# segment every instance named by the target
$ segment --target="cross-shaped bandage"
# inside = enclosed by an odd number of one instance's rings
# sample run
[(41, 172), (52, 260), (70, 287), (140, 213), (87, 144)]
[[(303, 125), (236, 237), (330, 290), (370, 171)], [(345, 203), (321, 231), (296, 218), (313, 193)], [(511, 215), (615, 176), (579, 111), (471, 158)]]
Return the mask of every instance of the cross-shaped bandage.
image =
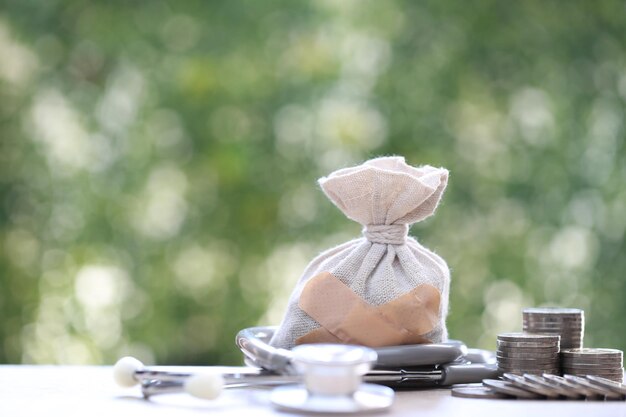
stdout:
[(321, 327), (312, 331), (297, 339), (295, 344), (314, 343), (343, 343), (356, 344), (374, 347), (432, 342), (423, 336), (433, 329), (439, 320), (440, 291), (432, 285), (426, 284), (419, 285), (411, 291), (385, 304), (378, 306), (371, 306), (337, 278), (328, 272), (323, 272), (310, 280), (302, 291), (298, 305), (307, 314), (319, 323)]

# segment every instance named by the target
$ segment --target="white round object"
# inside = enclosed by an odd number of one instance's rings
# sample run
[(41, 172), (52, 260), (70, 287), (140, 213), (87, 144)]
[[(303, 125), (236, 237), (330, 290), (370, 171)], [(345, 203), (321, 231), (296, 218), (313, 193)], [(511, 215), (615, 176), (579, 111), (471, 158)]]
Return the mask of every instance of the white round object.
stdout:
[(290, 385), (279, 387), (273, 390), (270, 398), (273, 405), (285, 410), (292, 411), (316, 413), (333, 413), (344, 414), (362, 412), (384, 411), (390, 408), (394, 399), (394, 392), (391, 388), (379, 385), (365, 383), (360, 385), (356, 391), (351, 395), (318, 395), (309, 393), (303, 385)]
[(222, 375), (217, 373), (201, 373), (190, 377), (185, 381), (184, 388), (187, 393), (195, 397), (203, 399), (212, 400), (219, 396), (224, 386), (224, 380)]
[(113, 369), (113, 376), (115, 381), (119, 386), (126, 387), (131, 387), (136, 385), (140, 382), (135, 378), (135, 372), (143, 368), (144, 366), (142, 362), (135, 358), (127, 356), (122, 358), (118, 360)]

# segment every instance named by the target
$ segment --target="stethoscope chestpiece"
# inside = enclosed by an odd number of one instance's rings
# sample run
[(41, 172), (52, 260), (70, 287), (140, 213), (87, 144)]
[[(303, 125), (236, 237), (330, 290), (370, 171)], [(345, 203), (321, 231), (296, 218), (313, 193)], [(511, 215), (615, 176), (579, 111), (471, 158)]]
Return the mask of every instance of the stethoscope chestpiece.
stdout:
[(293, 366), (303, 379), (303, 384), (289, 385), (276, 388), (271, 395), (271, 402), (277, 407), (291, 411), (297, 411), (309, 413), (349, 413), (383, 411), (388, 409), (392, 405), (394, 397), (394, 391), (388, 387), (372, 384), (362, 383), (362, 377), (376, 364), (377, 356), (375, 351), (369, 348), (360, 346), (333, 344), (309, 344), (295, 347), (292, 351), (293, 355), (292, 362)]

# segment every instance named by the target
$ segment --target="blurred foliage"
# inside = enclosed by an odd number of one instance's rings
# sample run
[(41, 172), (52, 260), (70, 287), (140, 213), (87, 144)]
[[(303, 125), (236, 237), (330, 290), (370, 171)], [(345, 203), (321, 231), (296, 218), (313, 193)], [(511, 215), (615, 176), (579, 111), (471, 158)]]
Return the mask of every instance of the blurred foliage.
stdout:
[(439, 1), (186, 1), (110, 2), (4, 0), (0, 9), (0, 342), (0, 363), (110, 363), (125, 353), (165, 364), (240, 363), (232, 338), (241, 327), (278, 322), (295, 281), (307, 262), (319, 251), (358, 235), (360, 227), (343, 217), (317, 189), (316, 178), (380, 154), (403, 154), (409, 163), (444, 166), (451, 170), (450, 186), (435, 218), (413, 227), (412, 234), (448, 260), (453, 276), (449, 322), (451, 336), (481, 347), (494, 348), (496, 332), (520, 329), (522, 306), (555, 305), (585, 308), (587, 318), (586, 345), (626, 348), (626, 247), (626, 164), (624, 115), (626, 96), (626, 17), (624, 1), (443, 2)]

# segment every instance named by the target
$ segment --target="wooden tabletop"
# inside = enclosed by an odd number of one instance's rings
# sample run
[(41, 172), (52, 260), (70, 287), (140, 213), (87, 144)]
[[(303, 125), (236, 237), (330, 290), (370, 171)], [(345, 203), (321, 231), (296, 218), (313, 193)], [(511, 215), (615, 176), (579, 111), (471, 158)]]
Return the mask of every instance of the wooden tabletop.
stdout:
[[(175, 416), (180, 417), (196, 415), (209, 416), (290, 416), (295, 414), (275, 410), (268, 402), (269, 390), (241, 389), (226, 390), (216, 401), (204, 401), (182, 394), (157, 396), (148, 401), (142, 399), (139, 388), (120, 389), (113, 383), (111, 367), (34, 366), (0, 366), (0, 417), (37, 416), (101, 416)], [(504, 417), (577, 416), (626, 416), (626, 402), (540, 401), (463, 399), (452, 397), (447, 389), (398, 392), (392, 410), (382, 416), (442, 417), (447, 416), (500, 416)]]

